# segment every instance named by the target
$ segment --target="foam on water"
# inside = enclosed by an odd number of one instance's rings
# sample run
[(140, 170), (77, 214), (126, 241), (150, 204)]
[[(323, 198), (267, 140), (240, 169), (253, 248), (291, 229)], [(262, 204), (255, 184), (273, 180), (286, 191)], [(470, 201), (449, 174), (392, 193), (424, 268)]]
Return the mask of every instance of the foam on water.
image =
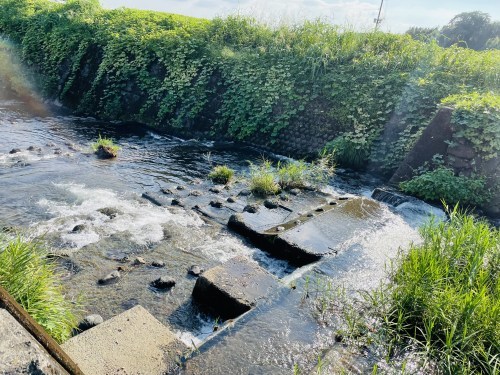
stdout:
[(179, 330), (174, 332), (176, 337), (188, 347), (194, 349), (203, 343), (214, 331), (214, 327), (217, 323), (215, 319), (207, 316), (198, 314), (196, 318), (199, 324), (199, 326), (196, 330), (190, 331)]
[[(61, 239), (66, 246), (76, 249), (98, 241), (103, 237), (109, 236), (117, 233), (127, 234), (131, 240), (139, 245), (146, 245), (161, 241), (164, 235), (163, 224), (172, 223), (185, 227), (201, 227), (204, 223), (198, 216), (188, 211), (171, 211), (165, 208), (154, 206), (147, 202), (139, 201), (136, 196), (124, 197), (111, 190), (90, 188), (79, 184), (53, 184), (56, 188), (61, 190), (62, 201), (43, 199), (37, 203), (54, 217), (47, 221), (35, 225), (37, 235), (49, 233), (59, 233)], [(113, 208), (118, 212), (115, 218), (111, 219), (97, 210), (104, 208)], [(78, 232), (73, 232), (73, 227), (83, 223), (84, 229)]]
[(12, 154), (8, 153), (0, 154), (0, 166), (12, 166), (18, 163), (31, 163), (43, 160), (47, 160), (52, 159), (58, 156), (54, 154), (42, 154), (28, 151), (24, 151), (19, 152)]
[(224, 233), (216, 238), (207, 238), (203, 244), (192, 248), (192, 251), (201, 253), (206, 257), (217, 261), (223, 263), (234, 257), (241, 255), (253, 260), (269, 272), (280, 279), (294, 270), (286, 261), (273, 258), (264, 252), (257, 248), (248, 246), (239, 238)]

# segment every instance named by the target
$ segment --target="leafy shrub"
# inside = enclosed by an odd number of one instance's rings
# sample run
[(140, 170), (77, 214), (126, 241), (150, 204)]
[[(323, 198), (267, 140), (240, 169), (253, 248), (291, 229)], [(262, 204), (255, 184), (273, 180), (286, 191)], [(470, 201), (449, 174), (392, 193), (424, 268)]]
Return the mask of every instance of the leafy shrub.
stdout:
[(497, 374), (500, 366), (500, 232), (482, 221), (478, 221), (473, 217), (459, 212), (456, 208), (449, 212), (450, 219), (446, 222), (431, 222), (421, 228), (422, 244), (412, 246), (408, 253), (401, 253), (398, 259), (393, 265), (389, 286), (375, 294), (374, 300), (383, 311), (382, 316), (385, 325), (393, 339), (402, 343), (409, 341), (417, 344), (427, 356), (435, 360), (441, 371), (446, 374)]
[(224, 165), (220, 166), (215, 166), (209, 174), (208, 176), (213, 182), (223, 184), (227, 184), (231, 181), (234, 176), (234, 170)]
[(365, 142), (356, 142), (346, 136), (340, 136), (326, 145), (325, 149), (335, 154), (335, 159), (340, 165), (357, 169), (362, 169), (366, 166), (370, 153), (368, 146)]
[(41, 73), (40, 85), (44, 92), (83, 113), (106, 119), (137, 121), (154, 125), (190, 130), (189, 124), (199, 123), (214, 134), (225, 134), (236, 139), (263, 138), (272, 143), (285, 136), (287, 127), (322, 121), (344, 140), (337, 145), (339, 162), (359, 166), (369, 159), (389, 174), (395, 170), (434, 115), (438, 104), (445, 97), (472, 91), (498, 93), (500, 52), (495, 50), (478, 52), (457, 47), (442, 49), (437, 44), (415, 41), (410, 36), (375, 32), (355, 32), (317, 21), (299, 25), (270, 28), (246, 17), (229, 17), (222, 19), (206, 20), (155, 12), (124, 9), (104, 10), (93, 0), (75, 0), (64, 2), (44, 0), (0, 0), (0, 32), (21, 45), (23, 61)]
[(410, 194), (429, 201), (438, 201), (442, 200), (454, 204), (459, 203), (462, 205), (480, 205), (485, 202), (490, 198), (490, 192), (485, 188), (485, 179), (470, 178), (462, 176), (456, 176), (451, 169), (444, 167), (439, 167), (432, 171), (428, 171), (414, 177), (411, 180), (400, 183), (400, 187), (403, 192)]
[(490, 92), (483, 94), (474, 92), (462, 95), (454, 95), (447, 97), (442, 100), (442, 104), (452, 106), (454, 109), (452, 116), (452, 123), (456, 130), (453, 135), (454, 139), (464, 138), (471, 142), (477, 152), (486, 159), (491, 159), (497, 157), (500, 153), (500, 95)]
[(96, 152), (101, 148), (105, 148), (108, 149), (114, 154), (116, 154), (120, 149), (120, 147), (114, 143), (112, 139), (104, 137), (102, 137), (99, 133), (99, 137), (97, 141), (91, 144), (91, 147), (95, 153)]
[(250, 189), (255, 195), (264, 196), (272, 195), (277, 194), (280, 190), (280, 186), (276, 182), (276, 174), (271, 162), (265, 159), (258, 165), (250, 163)]
[(45, 251), (41, 244), (18, 237), (11, 240), (1, 237), (0, 242), (0, 283), (47, 332), (59, 342), (63, 342), (71, 336), (71, 332), (77, 325), (78, 321), (75, 314), (77, 307), (69, 300), (65, 298), (61, 282), (55, 266), (47, 260)]

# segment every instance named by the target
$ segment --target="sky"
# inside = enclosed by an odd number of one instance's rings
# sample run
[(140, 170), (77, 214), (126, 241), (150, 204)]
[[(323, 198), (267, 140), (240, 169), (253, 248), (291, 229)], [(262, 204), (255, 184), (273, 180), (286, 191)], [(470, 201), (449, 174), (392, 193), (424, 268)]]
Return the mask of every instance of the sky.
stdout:
[[(232, 14), (239, 14), (250, 15), (262, 21), (274, 24), (283, 22), (290, 23), (299, 22), (305, 19), (315, 19), (320, 18), (330, 23), (352, 26), (360, 30), (364, 30), (372, 28), (380, 6), (381, 0), (138, 0), (101, 0), (101, 4), (107, 8), (122, 7), (156, 10), (197, 17), (210, 18)], [(398, 33), (406, 31), (409, 27), (414, 26), (432, 27), (445, 25), (458, 13), (477, 10), (489, 13), (494, 20), (500, 20), (500, 0), (384, 0), (382, 11), (382, 30)]]

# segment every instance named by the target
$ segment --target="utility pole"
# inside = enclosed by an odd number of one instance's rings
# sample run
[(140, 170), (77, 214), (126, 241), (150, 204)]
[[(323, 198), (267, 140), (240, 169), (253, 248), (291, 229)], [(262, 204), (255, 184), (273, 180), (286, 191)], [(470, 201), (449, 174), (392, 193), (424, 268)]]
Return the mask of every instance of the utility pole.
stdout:
[(381, 12), (383, 5), (384, 0), (381, 0), (381, 3), (379, 8), (378, 15), (376, 19), (374, 19), (375, 25), (375, 30), (379, 29), (378, 28), (378, 27), (382, 21), (381, 16)]

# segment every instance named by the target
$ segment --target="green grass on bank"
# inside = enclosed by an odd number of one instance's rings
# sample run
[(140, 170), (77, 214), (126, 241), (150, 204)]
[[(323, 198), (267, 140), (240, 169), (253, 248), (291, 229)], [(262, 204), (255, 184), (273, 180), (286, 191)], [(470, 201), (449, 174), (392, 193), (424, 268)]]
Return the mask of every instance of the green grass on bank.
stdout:
[[(498, 95), (500, 84), (500, 50), (476, 51), (457, 47), (441, 48), (435, 43), (423, 43), (408, 36), (377, 32), (355, 32), (320, 22), (308, 22), (271, 28), (245, 17), (232, 17), (204, 20), (164, 13), (126, 9), (104, 10), (96, 0), (70, 0), (63, 3), (46, 0), (0, 0), (0, 33), (17, 43), (21, 49), (23, 61), (41, 74), (40, 86), (46, 95), (56, 98), (85, 114), (96, 115), (104, 119), (136, 121), (173, 128), (188, 129), (194, 124), (214, 134), (223, 134), (236, 139), (250, 139), (256, 135), (276, 143), (290, 127), (324, 123), (336, 130), (324, 140), (337, 146), (338, 160), (347, 165), (366, 166), (368, 161), (389, 175), (400, 163), (435, 113), (440, 102), (450, 96), (467, 96), (473, 93)], [(470, 142), (481, 138), (483, 131), (465, 120), (463, 134)], [(494, 150), (486, 150), (489, 155), (498, 151), (498, 144), (491, 144)]]
[(389, 286), (380, 290), (373, 297), (390, 340), (400, 345), (415, 344), (425, 357), (436, 362), (442, 374), (498, 374), (500, 370), (500, 232), (486, 223), (466, 214), (460, 213), (456, 208), (449, 213), (450, 217), (448, 222), (430, 222), (421, 228), (423, 243), (419, 245), (413, 245), (407, 253), (401, 253), (398, 260), (394, 263)]
[(77, 325), (78, 321), (76, 315), (78, 304), (71, 301), (65, 297), (61, 281), (55, 265), (47, 259), (45, 250), (41, 244), (18, 236), (12, 239), (0, 237), (0, 285), (5, 288), (46, 331), (59, 342), (63, 342), (71, 336), (71, 332)]

